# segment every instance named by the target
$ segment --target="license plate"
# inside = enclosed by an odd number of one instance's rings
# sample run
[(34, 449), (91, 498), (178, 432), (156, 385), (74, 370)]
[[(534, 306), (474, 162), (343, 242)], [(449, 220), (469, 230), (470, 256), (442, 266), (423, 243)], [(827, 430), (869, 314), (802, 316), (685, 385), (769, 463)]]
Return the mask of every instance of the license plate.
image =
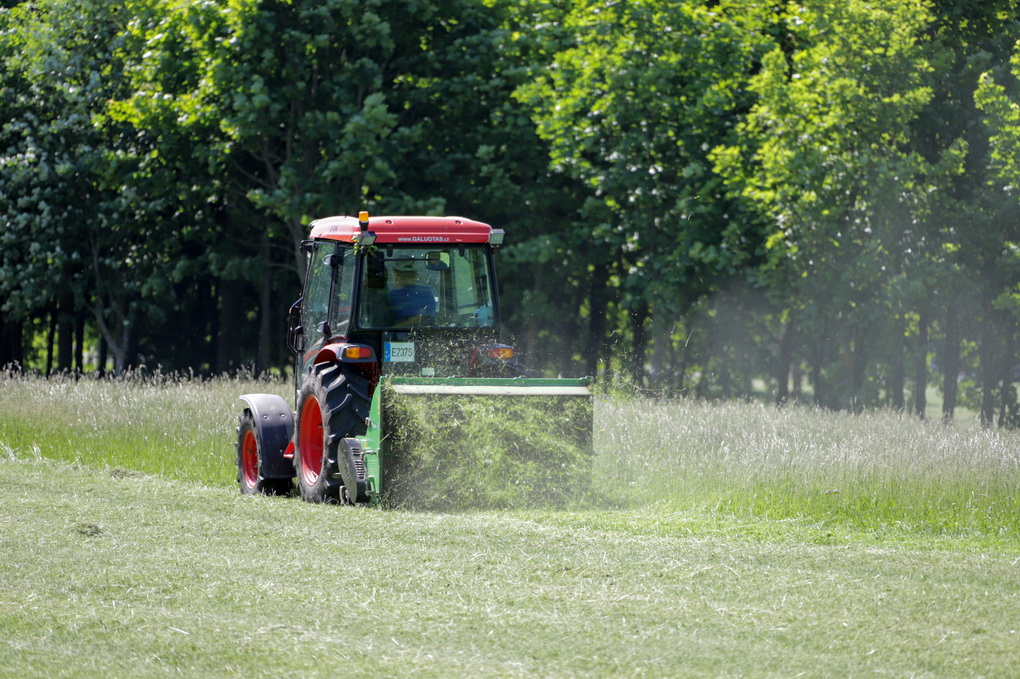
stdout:
[(384, 348), (384, 358), (385, 362), (415, 362), (415, 344), (412, 342), (386, 342)]

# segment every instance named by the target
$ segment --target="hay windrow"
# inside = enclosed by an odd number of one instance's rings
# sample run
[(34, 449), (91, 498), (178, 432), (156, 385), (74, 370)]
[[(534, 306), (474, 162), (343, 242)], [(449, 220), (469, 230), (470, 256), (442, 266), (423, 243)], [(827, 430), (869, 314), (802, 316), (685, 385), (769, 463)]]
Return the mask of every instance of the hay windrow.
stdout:
[(589, 398), (552, 396), (399, 395), (383, 386), (384, 485), (386, 504), (419, 509), (444, 510), (555, 507), (575, 505), (590, 498), (592, 483), (592, 406)]

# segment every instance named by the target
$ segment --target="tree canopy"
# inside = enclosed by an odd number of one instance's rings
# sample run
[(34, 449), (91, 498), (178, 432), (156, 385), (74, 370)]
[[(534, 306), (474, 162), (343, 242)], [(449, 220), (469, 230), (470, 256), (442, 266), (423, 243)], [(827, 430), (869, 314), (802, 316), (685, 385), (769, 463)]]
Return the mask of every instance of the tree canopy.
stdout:
[(229, 3), (32, 0), (5, 3), (0, 20), (0, 361), (41, 370), (120, 371), (141, 365), (208, 374), (242, 369), (285, 370), (285, 308), (298, 296), (303, 263), (298, 246), (312, 218), (367, 209), (384, 213), (462, 214), (505, 228), (510, 236), (501, 258), (505, 312), (516, 342), (535, 372), (596, 374), (603, 384), (663, 394), (804, 400), (829, 408), (893, 407), (925, 415), (929, 388), (941, 389), (945, 420), (962, 404), (979, 411), (984, 424), (1016, 425), (1020, 297), (1020, 23), (1015, 0), (761, 3), (744, 0), (553, 4), (538, 0), (233, 0)]

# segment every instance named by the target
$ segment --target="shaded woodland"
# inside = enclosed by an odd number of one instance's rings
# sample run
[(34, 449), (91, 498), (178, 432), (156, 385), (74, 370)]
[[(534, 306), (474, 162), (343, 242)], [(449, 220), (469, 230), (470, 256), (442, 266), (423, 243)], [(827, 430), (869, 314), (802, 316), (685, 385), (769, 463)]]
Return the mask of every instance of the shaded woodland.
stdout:
[(1015, 1), (764, 2), (723, 1), (325, 0), (203, 2), (4, 0), (0, 22), (0, 363), (43, 372), (115, 373), (142, 368), (200, 374), (286, 370), (285, 310), (299, 295), (303, 263), (297, 246), (312, 219), (333, 214), (460, 214), (507, 229), (507, 245), (500, 254), (502, 299), (509, 332), (535, 373), (597, 376), (603, 386), (673, 396), (799, 400), (838, 410), (887, 407), (924, 415), (928, 389), (938, 389), (947, 421), (960, 405), (976, 410), (985, 425), (1020, 426), (1016, 387), (1020, 374), (1020, 10)]

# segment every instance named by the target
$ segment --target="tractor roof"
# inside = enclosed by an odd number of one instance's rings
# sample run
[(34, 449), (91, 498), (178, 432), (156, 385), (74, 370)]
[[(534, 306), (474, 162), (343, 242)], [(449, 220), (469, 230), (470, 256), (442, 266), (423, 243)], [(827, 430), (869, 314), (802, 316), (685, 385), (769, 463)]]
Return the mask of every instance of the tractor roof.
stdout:
[[(380, 216), (369, 218), (367, 231), (374, 233), (376, 244), (404, 243), (408, 244), (423, 243), (490, 243), (494, 230), (487, 224), (460, 217), (406, 216)], [(315, 220), (310, 225), (310, 238), (354, 242), (358, 240), (361, 230), (358, 217), (350, 216), (334, 216)]]

